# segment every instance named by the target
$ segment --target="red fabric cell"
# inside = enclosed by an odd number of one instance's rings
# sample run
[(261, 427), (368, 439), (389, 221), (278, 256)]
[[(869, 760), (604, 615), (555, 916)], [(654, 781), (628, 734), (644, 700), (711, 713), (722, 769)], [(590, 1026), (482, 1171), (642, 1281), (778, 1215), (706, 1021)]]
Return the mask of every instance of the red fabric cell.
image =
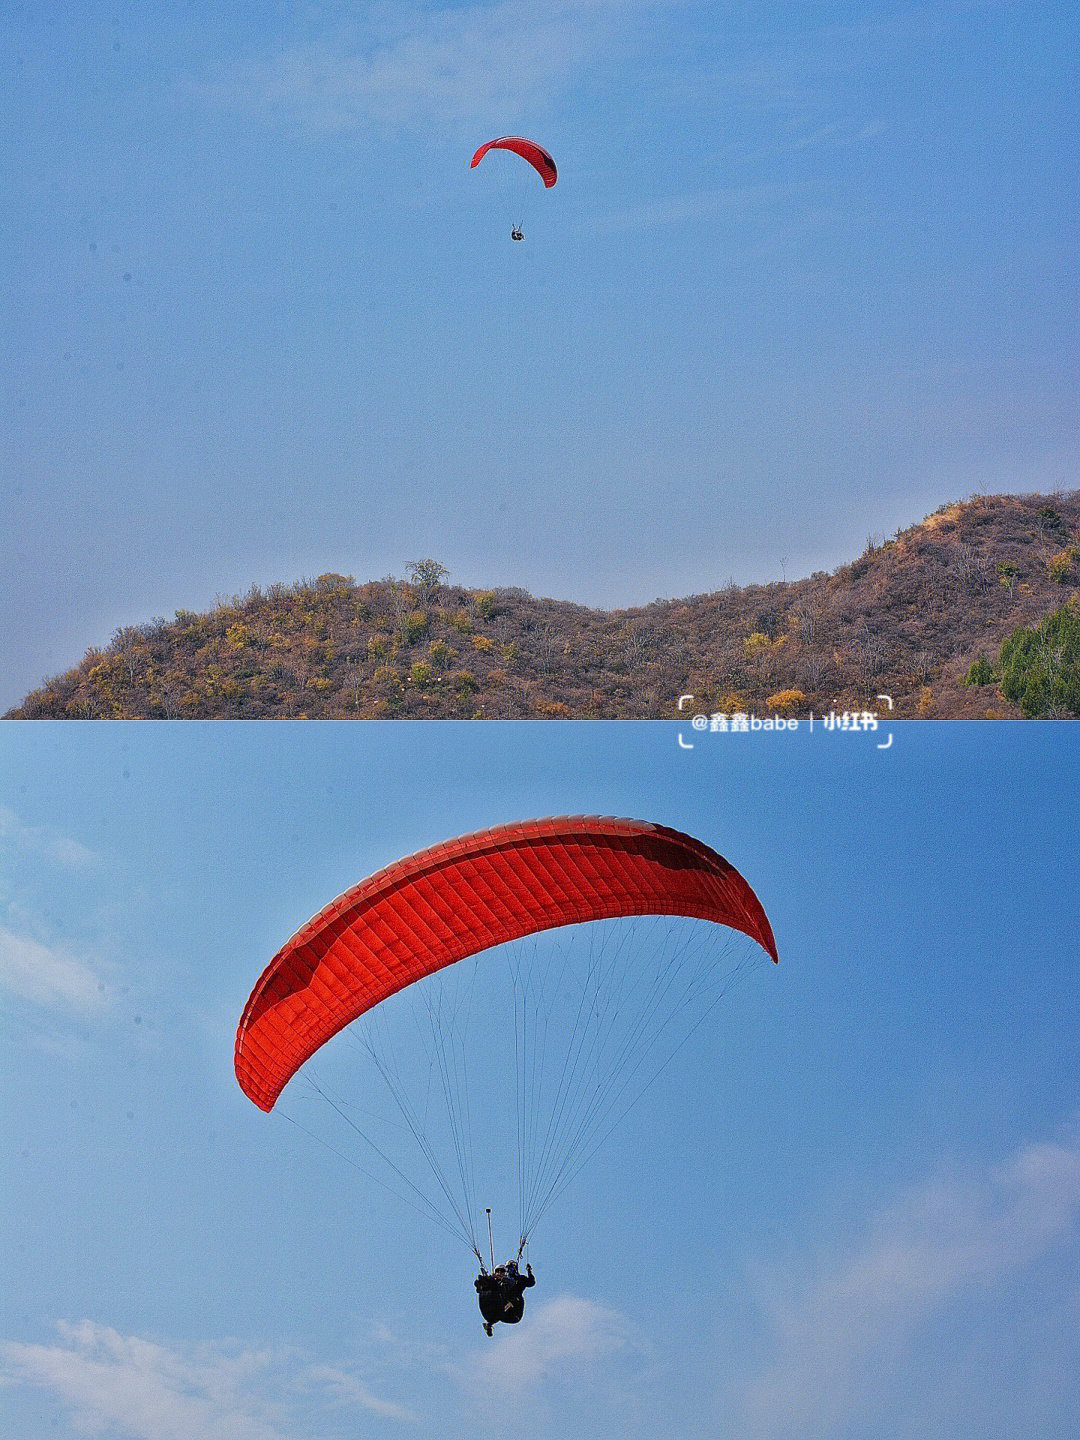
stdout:
[(502, 137), (482, 145), (474, 154), (470, 163), (470, 168), (477, 166), (486, 153), (492, 149), (502, 149), (514, 152), (527, 161), (540, 175), (546, 188), (555, 186), (558, 177), (556, 165), (552, 157), (545, 149), (534, 142), (522, 137)]

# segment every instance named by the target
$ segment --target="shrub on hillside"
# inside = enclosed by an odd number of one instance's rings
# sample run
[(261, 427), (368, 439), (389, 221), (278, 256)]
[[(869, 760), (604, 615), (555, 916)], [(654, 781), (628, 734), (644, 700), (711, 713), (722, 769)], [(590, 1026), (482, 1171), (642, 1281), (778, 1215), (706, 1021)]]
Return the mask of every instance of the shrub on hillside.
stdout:
[(792, 688), (782, 690), (766, 698), (766, 705), (771, 709), (779, 713), (787, 714), (796, 709), (805, 702), (806, 696), (801, 690)]
[(1047, 561), (1047, 572), (1051, 581), (1056, 584), (1066, 584), (1075, 578), (1077, 563), (1080, 558), (1080, 548), (1071, 546), (1066, 549), (1050, 557)]
[(1011, 590), (1020, 573), (1019, 567), (1011, 561), (1003, 561), (998, 564), (997, 569), (1000, 583), (1007, 591)]
[(403, 643), (407, 645), (413, 645), (422, 637), (428, 626), (428, 617), (424, 611), (418, 609), (407, 613), (402, 622), (401, 631)]
[(1026, 718), (1049, 718), (1069, 715), (1080, 716), (1080, 604), (1074, 598), (1045, 617), (1038, 627), (1018, 626), (1002, 646), (999, 662), (1002, 694), (1018, 704)]
[(969, 668), (964, 682), (966, 686), (984, 686), (993, 682), (993, 670), (985, 654), (981, 652)]

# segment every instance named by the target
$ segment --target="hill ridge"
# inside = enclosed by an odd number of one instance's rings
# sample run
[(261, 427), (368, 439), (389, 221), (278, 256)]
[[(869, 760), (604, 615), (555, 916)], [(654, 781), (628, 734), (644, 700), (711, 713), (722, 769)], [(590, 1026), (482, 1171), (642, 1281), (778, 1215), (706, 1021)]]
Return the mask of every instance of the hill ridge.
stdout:
[(992, 684), (966, 686), (964, 678), (981, 653), (992, 658), (1015, 626), (1034, 624), (1080, 589), (1080, 490), (1047, 494), (978, 496), (949, 504), (834, 570), (796, 580), (741, 586), (606, 612), (508, 587), (477, 591), (446, 583), (446, 572), (432, 560), (412, 566), (412, 578), (361, 582), (337, 574), (250, 590), (203, 613), (180, 610), (173, 620), (125, 627), (64, 674), (46, 681), (7, 714), (17, 718), (670, 718), (679, 694), (693, 693), (700, 708), (788, 713), (864, 707), (879, 691), (893, 695), (896, 717), (1005, 718), (1021, 714)]

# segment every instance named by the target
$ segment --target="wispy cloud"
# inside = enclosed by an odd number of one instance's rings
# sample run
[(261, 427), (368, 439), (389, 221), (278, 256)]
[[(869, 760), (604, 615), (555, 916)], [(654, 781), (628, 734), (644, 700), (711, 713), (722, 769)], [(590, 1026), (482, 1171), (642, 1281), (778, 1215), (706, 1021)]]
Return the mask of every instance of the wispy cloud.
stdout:
[(531, 1308), (527, 1323), (509, 1330), (500, 1326), (493, 1343), (475, 1353), (455, 1375), (465, 1389), (475, 1395), (497, 1396), (526, 1389), (536, 1390), (552, 1379), (565, 1383), (574, 1378), (595, 1378), (598, 1365), (618, 1354), (641, 1354), (643, 1347), (628, 1319), (585, 1298), (563, 1295)]
[(40, 1005), (60, 1005), (86, 1013), (99, 1011), (108, 1004), (111, 993), (104, 980), (89, 963), (72, 955), (60, 947), (48, 945), (0, 926), (0, 986), (21, 997)]
[(1080, 1215), (1080, 1144), (1042, 1142), (1023, 1149), (1005, 1163), (984, 1173), (937, 1180), (910, 1191), (876, 1217), (867, 1236), (846, 1253), (817, 1258), (809, 1276), (773, 1275), (768, 1304), (777, 1341), (773, 1361), (752, 1386), (746, 1400), (752, 1434), (797, 1436), (835, 1433), (840, 1424), (872, 1402), (920, 1328), (948, 1303), (990, 1285), (1049, 1255), (1074, 1236)]
[(598, 221), (597, 228), (603, 231), (633, 231), (700, 221), (724, 213), (740, 215), (769, 208), (810, 193), (811, 188), (808, 182), (793, 182), (781, 184), (719, 188), (712, 190), (671, 196), (643, 203)]
[(50, 827), (28, 825), (9, 807), (0, 804), (0, 842), (44, 857), (57, 865), (74, 870), (93, 868), (98, 858), (94, 851), (59, 831)]
[(402, 1408), (373, 1395), (349, 1372), (311, 1364), (302, 1356), (286, 1351), (254, 1350), (228, 1344), (175, 1347), (124, 1334), (85, 1319), (77, 1324), (58, 1324), (59, 1344), (0, 1343), (0, 1376), (9, 1384), (21, 1384), (52, 1392), (70, 1412), (75, 1427), (94, 1433), (114, 1430), (138, 1440), (282, 1440), (312, 1431), (292, 1414), (300, 1396), (316, 1392), (332, 1405), (349, 1404), (394, 1420), (411, 1418)]
[(448, 124), (498, 117), (511, 123), (522, 118), (539, 103), (550, 104), (583, 70), (612, 48), (632, 45), (641, 17), (657, 12), (656, 0), (552, 0), (540, 7), (521, 0), (501, 0), (497, 3), (441, 8), (420, 5), (378, 4), (306, 41), (224, 67), (215, 75), (189, 79), (186, 87), (206, 100), (231, 108), (282, 116), (316, 130)]
[(360, 1408), (391, 1419), (413, 1422), (418, 1418), (413, 1412), (394, 1402), (378, 1397), (354, 1374), (333, 1366), (320, 1365), (311, 1367), (307, 1372), (308, 1383), (324, 1388), (329, 1398), (338, 1404)]

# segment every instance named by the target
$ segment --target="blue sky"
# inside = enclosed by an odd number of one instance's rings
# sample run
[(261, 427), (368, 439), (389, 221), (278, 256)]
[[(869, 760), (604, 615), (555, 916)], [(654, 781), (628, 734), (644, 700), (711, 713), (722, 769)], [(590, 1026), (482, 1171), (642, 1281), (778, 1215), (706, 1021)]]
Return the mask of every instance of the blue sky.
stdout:
[[(8, 1432), (31, 1440), (84, 1429), (110, 1440), (302, 1440), (462, 1433), (674, 1440), (920, 1437), (1073, 1439), (1080, 1419), (1076, 1386), (1080, 1259), (1080, 1142), (1076, 1055), (1080, 999), (1075, 907), (1080, 739), (1075, 726), (904, 725), (884, 752), (873, 735), (698, 736), (694, 751), (679, 750), (671, 725), (10, 725), (0, 731), (0, 983), (3, 995), (5, 1281), (0, 1302), (0, 1393)], [(638, 815), (686, 829), (717, 847), (749, 877), (770, 913), (782, 956), (737, 987), (545, 1221), (530, 1251), (539, 1279), (522, 1326), (487, 1341), (479, 1330), (467, 1253), (287, 1123), (248, 1104), (231, 1075), (233, 1029), (252, 983), (280, 943), (327, 900), (377, 866), (450, 835), (511, 819), (573, 811)]]
[[(336, 570), (371, 579), (433, 554), (464, 584), (508, 584), (610, 606), (829, 567), (943, 502), (975, 491), (1070, 488), (1076, 480), (1076, 4), (659, 3), (655, 0), (497, 0), (490, 4), (91, 4), (6, 5), (0, 17), (0, 165), (3, 179), (2, 522), (0, 704), (7, 705), (117, 628), (270, 582)], [(465, 163), (479, 141), (510, 130), (536, 135), (560, 161), (559, 187), (528, 191), (525, 245), (510, 244), (497, 155), (473, 173)]]

